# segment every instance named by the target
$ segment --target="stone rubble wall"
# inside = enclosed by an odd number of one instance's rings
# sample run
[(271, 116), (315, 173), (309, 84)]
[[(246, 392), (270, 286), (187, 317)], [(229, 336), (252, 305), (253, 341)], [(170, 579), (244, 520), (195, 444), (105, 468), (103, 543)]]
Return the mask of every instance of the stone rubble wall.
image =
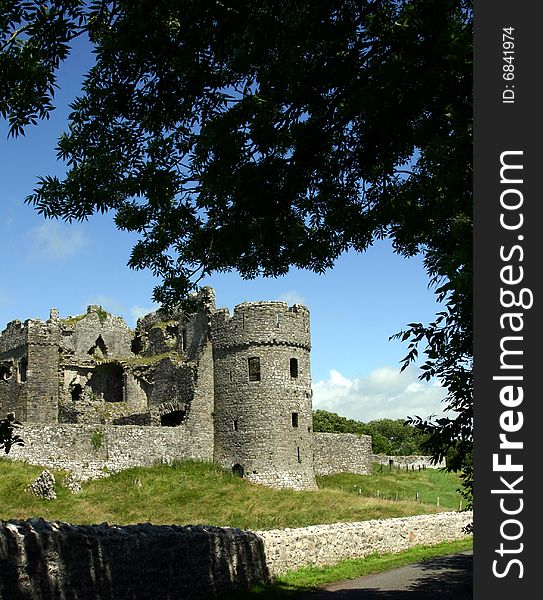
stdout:
[(315, 432), (314, 437), (314, 465), (315, 475), (321, 476), (344, 472), (348, 472), (360, 474), (371, 474), (372, 465), (371, 458), (372, 441), (371, 436), (346, 433), (323, 433)]
[(13, 447), (9, 455), (10, 459), (23, 460), (31, 464), (69, 471), (75, 474), (77, 478), (83, 480), (101, 477), (113, 472), (137, 466), (151, 466), (155, 463), (191, 459), (212, 461), (213, 455), (212, 441), (203, 437), (196, 436), (182, 427), (143, 427), (127, 425), (102, 425), (71, 424), (67, 425), (25, 425), (18, 430), (18, 434), (24, 439), (26, 445)]
[(461, 529), (473, 520), (472, 512), (454, 513), (450, 512), (394, 519), (312, 526), (303, 528), (254, 532), (207, 526), (156, 526), (149, 524), (122, 526), (95, 525), (79, 526), (36, 519), (25, 521), (0, 521), (0, 600), (49, 600), (53, 598), (65, 600), (147, 600), (154, 597), (163, 600), (197, 600), (212, 597), (220, 598), (231, 590), (248, 587), (259, 581), (266, 581), (282, 573), (308, 565), (329, 565), (348, 558), (361, 558), (372, 553), (398, 552), (420, 544), (431, 544), (468, 537)]
[(25, 321), (24, 325), (21, 321), (15, 320), (8, 323), (5, 329), (0, 332), (0, 356), (5, 353), (10, 354), (15, 350), (24, 347), (28, 342), (28, 327), (29, 321)]
[(70, 324), (70, 318), (59, 322), (63, 331), (62, 344), (63, 349), (78, 358), (88, 359), (90, 350), (95, 346), (97, 339), (101, 337), (106, 349), (108, 358), (120, 358), (132, 356), (131, 345), (133, 333), (121, 317), (115, 316), (103, 311), (104, 319), (100, 316), (101, 307), (97, 305), (90, 305), (87, 310), (87, 314), (78, 317)]
[(469, 511), (463, 512), (446, 512), (428, 515), (350, 523), (342, 523), (312, 526), (295, 529), (260, 531), (255, 532), (264, 540), (266, 559), (270, 575), (274, 576), (309, 565), (321, 566), (334, 564), (343, 560), (361, 558), (373, 553), (397, 553), (418, 545), (434, 545), (444, 541), (452, 541), (468, 537), (463, 528), (473, 521), (473, 513)]
[(268, 578), (261, 539), (252, 532), (207, 526), (156, 526), (149, 524), (122, 526), (93, 525), (83, 526), (33, 519), (26, 521), (0, 521), (0, 600), (147, 600), (155, 598), (162, 600), (199, 600), (250, 585)]

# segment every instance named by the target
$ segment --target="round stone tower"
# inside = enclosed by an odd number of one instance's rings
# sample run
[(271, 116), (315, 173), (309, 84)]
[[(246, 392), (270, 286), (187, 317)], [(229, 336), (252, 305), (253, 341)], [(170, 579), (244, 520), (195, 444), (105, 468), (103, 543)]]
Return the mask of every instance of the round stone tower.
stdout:
[(213, 344), (215, 395), (215, 434), (214, 461), (251, 481), (274, 487), (284, 487), (298, 489), (316, 489), (313, 465), (313, 445), (310, 358), (309, 310), (299, 304), (289, 308), (285, 302), (255, 302), (236, 305), (232, 318), (226, 308), (212, 314), (211, 333)]

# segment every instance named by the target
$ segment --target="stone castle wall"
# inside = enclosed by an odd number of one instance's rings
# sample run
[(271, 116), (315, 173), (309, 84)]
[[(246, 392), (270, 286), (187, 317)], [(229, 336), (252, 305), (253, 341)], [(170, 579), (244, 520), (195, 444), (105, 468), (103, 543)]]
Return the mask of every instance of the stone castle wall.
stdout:
[[(105, 356), (112, 358), (119, 358), (132, 356), (131, 348), (133, 333), (121, 317), (114, 316), (104, 311), (97, 305), (89, 305), (86, 315), (78, 317), (65, 319), (59, 323), (63, 328), (62, 343), (62, 348), (75, 358), (87, 360), (92, 357), (94, 352), (100, 357)], [(96, 343), (101, 337), (101, 342)]]
[(309, 312), (306, 307), (299, 305), (288, 307), (287, 302), (275, 301), (261, 302), (242, 303), (236, 306), (232, 317), (227, 309), (219, 309), (214, 313), (212, 325), (214, 345), (217, 348), (243, 346), (250, 344), (270, 345), (274, 343), (302, 347), (310, 351), (310, 333)]
[(57, 325), (50, 320), (46, 322), (40, 321), (28, 321), (28, 352), (27, 356), (28, 364), (25, 387), (26, 397), (26, 420), (35, 423), (58, 423), (59, 387), (58, 375), (59, 371), (59, 355), (60, 331)]
[(206, 526), (155, 526), (148, 524), (125, 526), (89, 525), (79, 526), (41, 520), (0, 522), (0, 600), (49, 600), (53, 598), (83, 598), (87, 600), (107, 599), (112, 600), (161, 598), (173, 600), (198, 600), (211, 597), (222, 597), (229, 592), (307, 565), (330, 565), (349, 558), (362, 558), (372, 553), (398, 552), (420, 544), (434, 545), (440, 542), (466, 538), (464, 527), (474, 519), (471, 512), (454, 513), (450, 512), (395, 519), (313, 526), (297, 529), (262, 531), (256, 532)]
[(215, 392), (215, 461), (223, 467), (240, 471), (251, 481), (275, 487), (287, 487), (297, 489), (316, 489), (313, 467), (313, 444), (309, 347), (309, 311), (298, 306), (291, 310), (283, 301), (239, 305), (230, 319), (228, 311), (218, 311), (212, 318), (211, 330), (214, 352)]
[[(205, 287), (194, 299), (197, 311), (186, 315), (180, 307), (155, 312), (140, 318), (135, 331), (96, 304), (88, 307), (86, 314), (60, 320), (57, 309), (52, 309), (49, 321), (12, 322), (0, 335), (0, 339), (0, 417), (11, 412), (28, 426), (37, 423), (55, 426), (70, 443), (64, 445), (49, 427), (44, 430), (51, 439), (54, 458), (44, 446), (41, 462), (37, 444), (30, 451), (32, 461), (55, 467), (65, 450), (68, 463), (75, 465), (70, 444), (76, 444), (83, 426), (102, 428), (112, 449), (121, 444), (129, 458), (128, 465), (150, 464), (159, 457), (153, 449), (148, 460), (144, 454), (158, 440), (165, 439), (166, 454), (173, 459), (200, 458), (211, 460), (259, 484), (297, 489), (316, 489), (315, 472), (320, 475), (341, 472), (370, 473), (371, 438), (344, 434), (313, 434), (310, 359), (310, 314), (301, 304), (290, 307), (284, 302), (258, 302), (238, 304), (231, 315), (227, 309), (215, 309), (214, 291)], [(103, 466), (105, 461), (91, 454), (78, 463)], [(118, 460), (109, 459), (107, 467), (118, 471)], [(116, 430), (113, 426), (132, 426), (125, 433)], [(162, 426), (171, 431), (157, 433)]]
[(314, 467), (316, 475), (327, 475), (336, 473), (347, 472), (361, 474), (371, 474), (372, 470), (371, 456), (372, 446), (371, 436), (346, 433), (315, 433)]
[(9, 458), (23, 460), (36, 465), (71, 471), (81, 480), (104, 476), (110, 473), (137, 466), (151, 466), (157, 463), (178, 460), (195, 459), (211, 461), (213, 456), (213, 446), (209, 439), (204, 436), (195, 436), (184, 427), (150, 427), (78, 424), (59, 425), (25, 425), (17, 432), (24, 440), (25, 446), (15, 446), (10, 450)]
[(26, 376), (24, 372), (27, 359), (28, 331), (28, 321), (24, 324), (19, 321), (11, 321), (0, 334), (0, 416), (9, 413), (14, 413), (26, 419), (26, 392), (24, 382)]

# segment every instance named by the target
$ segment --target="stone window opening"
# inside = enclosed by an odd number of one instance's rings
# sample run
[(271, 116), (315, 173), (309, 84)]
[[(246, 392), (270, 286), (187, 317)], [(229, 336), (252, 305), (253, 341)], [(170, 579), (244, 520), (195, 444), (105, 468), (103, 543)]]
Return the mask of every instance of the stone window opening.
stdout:
[(186, 329), (182, 329), (181, 336), (181, 349), (182, 351), (186, 351), (187, 347), (187, 331)]
[(180, 410), (176, 410), (160, 415), (160, 422), (161, 426), (168, 426), (173, 427), (181, 425), (183, 423), (186, 414), (185, 411)]
[(83, 387), (79, 384), (75, 384), (72, 388), (70, 394), (71, 392), (71, 396), (73, 402), (78, 401), (82, 399), (83, 393)]
[(242, 465), (238, 464), (234, 464), (232, 468), (232, 471), (233, 475), (243, 478), (244, 476), (244, 468)]
[(121, 365), (116, 363), (107, 363), (97, 365), (93, 371), (89, 383), (91, 389), (95, 398), (102, 398), (107, 402), (119, 402), (123, 401), (123, 369)]
[(12, 365), (9, 363), (1, 363), (0, 366), (0, 380), (2, 380), (6, 381), (12, 378)]
[(238, 420), (233, 420), (233, 429), (234, 431), (238, 431)]
[(26, 357), (22, 357), (17, 366), (17, 374), (18, 382), (26, 382), (27, 378), (28, 363), (28, 359)]
[(132, 353), (137, 355), (141, 353), (143, 349), (143, 342), (141, 336), (138, 335), (132, 340), (131, 345), (131, 349)]
[(106, 357), (108, 354), (107, 347), (101, 335), (99, 335), (94, 345), (88, 350), (88, 354), (92, 356)]
[(252, 382), (261, 381), (260, 357), (252, 357), (248, 359), (248, 365), (249, 381), (254, 381)]
[(296, 358), (291, 358), (290, 361), (290, 374), (291, 378), (297, 378), (298, 376), (298, 359)]
[(279, 313), (277, 310), (276, 315), (276, 327), (279, 327), (280, 325), (280, 320)]
[(297, 457), (298, 463), (301, 463), (302, 462), (301, 457), (300, 447), (297, 447)]
[(291, 417), (292, 423), (292, 427), (294, 428), (298, 428), (299, 424), (299, 416), (298, 412), (292, 412)]

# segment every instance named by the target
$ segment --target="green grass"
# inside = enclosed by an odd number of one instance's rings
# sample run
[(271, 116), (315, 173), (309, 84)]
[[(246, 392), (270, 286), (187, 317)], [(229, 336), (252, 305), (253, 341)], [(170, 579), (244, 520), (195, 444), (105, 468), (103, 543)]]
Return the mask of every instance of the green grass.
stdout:
[(364, 558), (346, 560), (332, 566), (322, 567), (307, 567), (287, 573), (279, 577), (272, 584), (258, 584), (247, 590), (221, 597), (230, 600), (243, 600), (256, 597), (260, 600), (271, 600), (294, 597), (298, 594), (335, 582), (373, 574), (435, 557), (473, 549), (473, 539), (471, 538), (450, 542), (445, 542), (432, 546), (418, 546), (400, 553), (372, 554)]
[(459, 476), (453, 473), (443, 472), (437, 469), (430, 469), (410, 471), (393, 469), (384, 466), (380, 470), (380, 465), (373, 464), (373, 475), (358, 475), (345, 473), (323, 477), (317, 477), (318, 486), (325, 489), (339, 489), (352, 494), (360, 494), (367, 497), (378, 497), (391, 500), (413, 500), (417, 499), (424, 504), (437, 506), (438, 498), (440, 507), (452, 510), (459, 510), (461, 503), (464, 508), (466, 503), (458, 491), (461, 484)]
[[(57, 499), (50, 501), (41, 500), (25, 493), (23, 488), (42, 472), (40, 467), (0, 458), (0, 519), (23, 519), (35, 517), (81, 524), (97, 523), (124, 524), (151, 522), (157, 524), (202, 524), (237, 527), (244, 529), (266, 529), (304, 526), (321, 523), (348, 522), (432, 513), (452, 508), (443, 503), (437, 508), (434, 498), (427, 504), (410, 499), (395, 501), (361, 495), (354, 491), (354, 485), (359, 486), (360, 476), (345, 476), (322, 478), (325, 488), (313, 491), (276, 490), (253, 484), (239, 478), (213, 464), (190, 461), (145, 468), (133, 468), (102, 479), (84, 483), (80, 494), (74, 495), (60, 486), (64, 473), (52, 470), (57, 480)], [(452, 497), (458, 482), (445, 473), (432, 473), (437, 481), (444, 480), (439, 485), (440, 494), (446, 498), (444, 491), (448, 484)], [(415, 473), (410, 479), (415, 486), (417, 481)], [(352, 484), (347, 490), (346, 481)]]

